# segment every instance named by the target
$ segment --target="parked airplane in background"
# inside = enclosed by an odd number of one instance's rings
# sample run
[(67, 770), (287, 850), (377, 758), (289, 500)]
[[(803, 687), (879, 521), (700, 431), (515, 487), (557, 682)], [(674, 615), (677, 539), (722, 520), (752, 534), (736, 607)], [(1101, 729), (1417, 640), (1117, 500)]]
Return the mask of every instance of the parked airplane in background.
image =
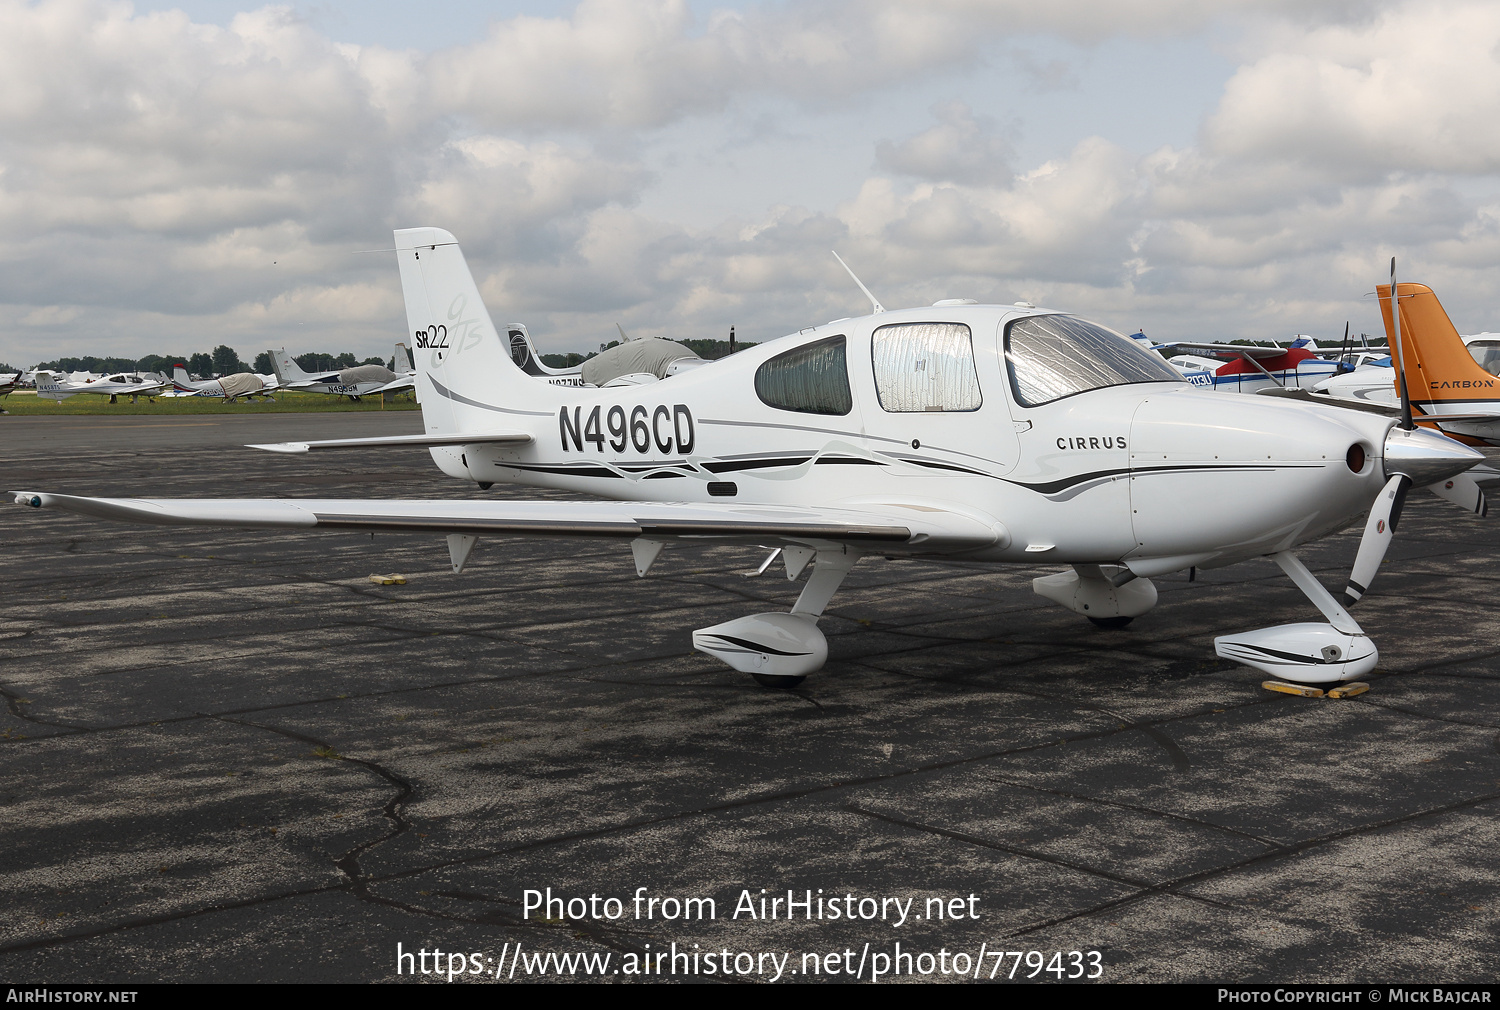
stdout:
[(79, 394), (109, 395), (111, 403), (116, 403), (118, 396), (129, 395), (133, 403), (141, 394), (152, 399), (168, 385), (164, 380), (133, 374), (117, 373), (109, 376), (77, 382), (61, 378), (55, 373), (45, 370), (36, 370), (36, 387), (38, 397), (60, 401)]
[(407, 376), (398, 376), (396, 372), (380, 364), (368, 364), (310, 374), (299, 367), (288, 351), (270, 351), (280, 390), (321, 393), (347, 396), (355, 400), (366, 394), (402, 391), (413, 388), (413, 381)]
[(189, 375), (184, 364), (177, 363), (173, 371), (173, 390), (161, 395), (178, 397), (187, 396), (220, 397), (229, 403), (242, 396), (248, 399), (259, 394), (268, 398), (276, 391), (277, 383), (275, 376), (266, 376), (251, 372), (237, 373), (215, 379), (193, 380)]
[[(1484, 457), (1460, 443), (1377, 414), (1257, 397), (1203, 397), (1159, 357), (1106, 327), (1052, 310), (945, 300), (933, 306), (886, 312), (872, 296), (873, 314), (814, 326), (655, 382), (614, 388), (559, 387), (516, 366), (510, 343), (497, 334), (454, 237), (439, 228), (395, 232), (425, 434), (263, 446), (293, 452), (408, 445), (426, 447), (445, 474), (481, 485), (505, 481), (600, 496), (608, 500), (214, 500), (80, 497), (35, 491), (13, 492), (17, 504), (142, 523), (446, 534), (454, 571), (461, 570), (478, 537), (512, 535), (602, 537), (628, 540), (642, 577), (669, 543), (778, 546), (790, 579), (813, 570), (790, 612), (749, 615), (694, 632), (693, 646), (772, 686), (792, 686), (825, 663), (828, 645), (816, 622), (848, 573), (862, 557), (934, 558), (1021, 565), (1058, 564), (1065, 570), (1033, 580), (1035, 592), (1105, 627), (1118, 627), (1155, 607), (1154, 576), (1270, 556), (1327, 619), (1219, 637), (1218, 655), (1304, 683), (1349, 680), (1373, 669), (1378, 652), (1348, 610), (1367, 590), (1390, 541), (1407, 488), (1453, 480)], [(1297, 558), (1297, 547), (1347, 526), (1370, 513), (1342, 603)]]
[[(1500, 379), (1489, 368), (1500, 367), (1500, 337), (1489, 332), (1462, 338), (1433, 292), (1425, 284), (1403, 283), (1399, 285), (1400, 317), (1393, 318), (1390, 308), (1390, 285), (1380, 285), (1377, 290), (1391, 345), (1409, 365), (1404, 369), (1415, 423), (1474, 444), (1500, 445)], [(1395, 417), (1400, 415), (1399, 371), (1390, 363), (1383, 366), (1371, 364), (1318, 384), (1315, 392), (1291, 394), (1308, 401), (1334, 402)], [(1394, 335), (1399, 320), (1400, 346)]]
[(1221, 392), (1255, 393), (1267, 388), (1310, 388), (1342, 371), (1339, 362), (1318, 357), (1316, 345), (1310, 338), (1300, 337), (1290, 347), (1178, 342), (1167, 347), (1196, 353), (1176, 354), (1167, 358), (1192, 384)]
[[(1314, 391), (1336, 397), (1352, 398), (1385, 405), (1394, 409), (1399, 403), (1392, 358), (1388, 353), (1360, 363), (1355, 369), (1317, 384)], [(1481, 369), (1490, 375), (1500, 374), (1500, 334), (1485, 332), (1460, 338), (1467, 351)], [(1431, 340), (1443, 339), (1437, 334), (1418, 333), (1414, 337), (1419, 346)]]
[[(21, 373), (0, 373), (0, 398), (6, 397), (15, 389), (19, 382), (21, 377)], [(0, 409), (1, 414), (6, 412)]]
[(546, 365), (537, 353), (525, 326), (518, 323), (511, 323), (506, 327), (511, 356), (515, 365), (528, 375), (542, 379), (554, 385), (583, 385), (581, 376), (582, 364), (561, 368), (556, 368)]
[(415, 390), (415, 368), (410, 351), (404, 342), (397, 342), (394, 346), (394, 351), (392, 361), (394, 366), (393, 371), (396, 377), (384, 385), (370, 391), (371, 395), (411, 391)]

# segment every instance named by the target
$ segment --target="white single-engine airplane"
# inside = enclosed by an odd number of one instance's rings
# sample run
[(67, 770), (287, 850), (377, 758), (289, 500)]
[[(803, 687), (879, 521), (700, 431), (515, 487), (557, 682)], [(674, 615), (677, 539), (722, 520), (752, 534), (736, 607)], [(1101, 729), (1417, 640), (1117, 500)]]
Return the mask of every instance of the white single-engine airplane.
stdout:
[[(825, 663), (828, 645), (816, 622), (849, 571), (865, 555), (1070, 566), (1033, 582), (1037, 593), (1105, 627), (1120, 626), (1156, 605), (1152, 576), (1270, 556), (1327, 619), (1217, 638), (1217, 654), (1279, 676), (1310, 683), (1350, 680), (1374, 668), (1377, 650), (1347, 610), (1366, 590), (1389, 543), (1407, 490), (1459, 476), (1483, 456), (1437, 432), (1408, 429), (1381, 415), (1259, 397), (1204, 397), (1159, 357), (1112, 330), (1054, 310), (945, 300), (929, 307), (885, 311), (872, 296), (873, 314), (805, 329), (659, 381), (615, 388), (561, 386), (516, 367), (511, 341), (497, 333), (453, 235), (434, 227), (396, 231), (398, 263), (414, 350), (425, 434), (264, 446), (289, 452), (399, 445), (425, 446), (445, 474), (481, 485), (507, 481), (603, 496), (613, 501), (297, 500), (107, 499), (17, 490), (15, 502), (133, 523), (446, 533), (454, 570), (461, 570), (477, 537), (516, 534), (619, 538), (630, 542), (638, 574), (645, 575), (666, 543), (779, 544), (790, 579), (813, 570), (790, 613), (755, 614), (694, 632), (694, 646), (771, 686), (793, 686)], [(1296, 547), (1349, 525), (1371, 513), (1342, 604), (1299, 562)]]
[(104, 377), (76, 381), (45, 370), (37, 370), (36, 375), (37, 397), (60, 401), (79, 394), (109, 395), (111, 403), (116, 403), (118, 396), (129, 395), (134, 403), (136, 396), (154, 397), (167, 386), (166, 382), (156, 379), (147, 379), (140, 375), (119, 373)]
[(262, 375), (252, 372), (233, 373), (215, 379), (193, 380), (182, 363), (176, 363), (173, 372), (173, 391), (162, 395), (175, 396), (220, 397), (226, 402), (232, 402), (242, 395), (248, 400), (257, 395), (269, 398), (277, 389), (277, 381), (274, 375)]
[(320, 393), (347, 396), (357, 401), (362, 395), (401, 391), (413, 388), (411, 378), (397, 373), (381, 364), (365, 364), (326, 372), (308, 373), (301, 369), (285, 348), (271, 353), (279, 390)]

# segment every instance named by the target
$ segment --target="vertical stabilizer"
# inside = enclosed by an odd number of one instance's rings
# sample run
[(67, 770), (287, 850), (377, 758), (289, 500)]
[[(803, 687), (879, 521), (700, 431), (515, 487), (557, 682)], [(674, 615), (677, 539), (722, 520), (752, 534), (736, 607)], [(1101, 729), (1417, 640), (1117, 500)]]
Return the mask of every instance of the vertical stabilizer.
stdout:
[[(513, 362), (509, 341), (501, 339), (480, 296), (474, 278), (453, 235), (439, 228), (419, 228), (395, 231), (395, 241), (419, 396), (427, 432), (437, 434), (491, 429), (504, 421), (504, 414), (554, 413), (555, 406), (537, 402), (536, 384)], [(543, 410), (524, 409), (534, 403)]]
[[(1500, 400), (1500, 380), (1486, 371), (1474, 359), (1434, 293), (1424, 284), (1402, 282), (1397, 285), (1400, 313), (1399, 360), (1404, 363), (1410, 398), (1414, 403), (1425, 406), (1437, 403)], [(1377, 292), (1388, 339), (1394, 339), (1394, 322), (1391, 312), (1390, 285), (1378, 285)]]
[(312, 377), (298, 366), (295, 361), (285, 348), (271, 352), (273, 368), (279, 383), (284, 384), (306, 380)]

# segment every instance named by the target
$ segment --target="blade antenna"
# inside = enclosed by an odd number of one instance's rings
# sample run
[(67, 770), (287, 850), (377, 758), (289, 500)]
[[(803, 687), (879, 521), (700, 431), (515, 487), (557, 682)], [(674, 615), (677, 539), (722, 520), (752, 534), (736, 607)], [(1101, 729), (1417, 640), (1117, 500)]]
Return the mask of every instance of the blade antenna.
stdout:
[(860, 280), (854, 272), (842, 259), (835, 250), (832, 253), (854, 282), (870, 301), (872, 305), (872, 313), (882, 313), (887, 311)]
[(1349, 362), (1350, 352), (1349, 342), (1350, 340), (1350, 324), (1346, 320), (1346, 327), (1339, 358), (1340, 366), (1340, 371), (1347, 370), (1352, 371), (1354, 366)]
[(1391, 281), (1390, 285), (1393, 328), (1393, 343), (1394, 362), (1396, 366), (1401, 407), (1400, 428), (1410, 431), (1415, 428), (1404, 366), (1404, 356), (1402, 352), (1399, 307), (1396, 274), (1396, 259), (1393, 255), (1391, 262)]

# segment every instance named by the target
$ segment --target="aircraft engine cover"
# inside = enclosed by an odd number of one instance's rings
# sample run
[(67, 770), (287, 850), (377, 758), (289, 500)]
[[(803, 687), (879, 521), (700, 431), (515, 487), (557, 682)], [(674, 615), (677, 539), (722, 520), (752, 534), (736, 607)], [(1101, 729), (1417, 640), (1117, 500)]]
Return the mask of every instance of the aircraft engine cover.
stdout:
[(693, 632), (694, 648), (721, 660), (740, 672), (778, 676), (803, 676), (821, 668), (827, 659), (827, 641), (812, 619), (785, 613), (767, 613), (749, 616)]

